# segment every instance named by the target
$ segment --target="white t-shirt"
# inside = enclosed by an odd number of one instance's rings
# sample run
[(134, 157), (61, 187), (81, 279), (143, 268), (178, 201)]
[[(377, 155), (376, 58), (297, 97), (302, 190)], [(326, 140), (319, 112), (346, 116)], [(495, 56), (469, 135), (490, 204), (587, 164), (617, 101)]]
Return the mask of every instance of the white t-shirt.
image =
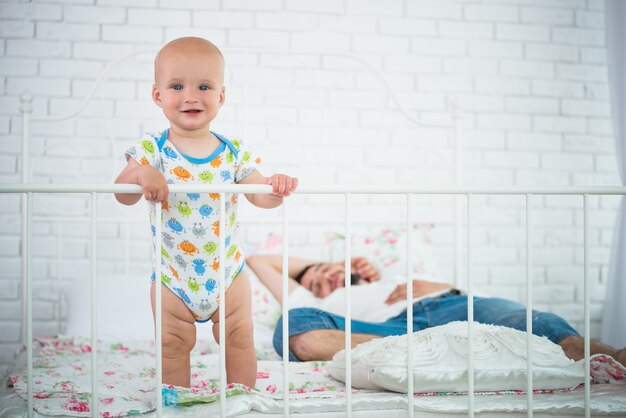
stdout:
[[(351, 286), (352, 319), (369, 322), (382, 322), (403, 312), (407, 308), (406, 300), (402, 300), (389, 305), (384, 302), (396, 287), (398, 283), (388, 282), (376, 282)], [(345, 288), (338, 288), (325, 298), (318, 298), (303, 286), (299, 286), (289, 294), (289, 305), (290, 309), (301, 307), (311, 307), (321, 309), (333, 314), (345, 316), (345, 301), (346, 293)], [(413, 299), (413, 303), (423, 299), (437, 296), (451, 290), (447, 289), (430, 293)]]

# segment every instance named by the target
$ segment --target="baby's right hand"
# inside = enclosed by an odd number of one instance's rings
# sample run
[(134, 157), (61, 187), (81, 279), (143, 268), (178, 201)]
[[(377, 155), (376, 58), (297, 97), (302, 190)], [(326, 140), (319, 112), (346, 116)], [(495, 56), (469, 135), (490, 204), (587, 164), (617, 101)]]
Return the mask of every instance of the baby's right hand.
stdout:
[(143, 195), (146, 200), (153, 202), (162, 202), (167, 201), (168, 195), (168, 186), (162, 173), (153, 167), (149, 166), (139, 166), (138, 183), (143, 188)]

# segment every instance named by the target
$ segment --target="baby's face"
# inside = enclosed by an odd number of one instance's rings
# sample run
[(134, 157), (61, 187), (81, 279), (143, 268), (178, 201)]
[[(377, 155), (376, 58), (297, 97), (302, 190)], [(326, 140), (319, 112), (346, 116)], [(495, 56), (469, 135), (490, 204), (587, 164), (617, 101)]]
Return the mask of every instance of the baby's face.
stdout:
[(223, 60), (219, 52), (198, 48), (187, 49), (171, 48), (161, 52), (155, 64), (155, 84), (153, 88), (153, 100), (163, 111), (173, 128), (180, 132), (190, 133), (191, 131), (206, 132), (211, 122), (216, 116), (225, 99), (223, 81)]

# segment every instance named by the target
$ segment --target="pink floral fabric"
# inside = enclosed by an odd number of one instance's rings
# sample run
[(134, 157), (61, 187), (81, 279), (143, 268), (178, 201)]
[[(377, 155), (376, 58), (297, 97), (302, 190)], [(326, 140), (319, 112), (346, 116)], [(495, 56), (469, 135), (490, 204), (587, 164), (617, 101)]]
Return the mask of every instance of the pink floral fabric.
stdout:
[[(81, 417), (91, 416), (91, 347), (88, 340), (83, 338), (57, 337), (36, 340), (42, 349), (34, 360), (33, 372), (35, 411), (41, 414), (56, 416), (61, 415)], [(100, 418), (122, 417), (151, 411), (155, 409), (155, 367), (154, 344), (147, 342), (118, 343), (98, 342), (98, 410)], [(187, 405), (219, 401), (219, 365), (218, 354), (199, 351), (192, 352), (192, 388), (183, 388), (163, 385), (162, 390), (164, 405)], [(326, 362), (310, 362), (306, 363), (290, 363), (289, 399), (339, 399), (345, 397), (345, 388), (342, 383), (331, 378), (325, 370)], [(259, 364), (256, 387), (250, 388), (240, 385), (229, 385), (226, 391), (228, 397), (246, 394), (253, 394), (279, 401), (283, 396), (282, 362), (261, 360)], [(591, 377), (593, 383), (626, 384), (626, 369), (609, 356), (598, 355), (591, 357)], [(19, 395), (26, 399), (27, 393), (27, 379), (25, 370), (9, 378)], [(416, 393), (418, 397), (463, 395), (461, 393), (443, 392)], [(525, 394), (521, 391), (478, 393), (482, 395)], [(352, 390), (354, 395), (381, 394), (376, 391)], [(542, 394), (547, 391), (535, 391)], [(263, 358), (262, 351), (258, 357)]]
[(591, 357), (590, 364), (591, 383), (598, 384), (626, 384), (626, 368), (610, 356), (599, 354)]
[[(406, 277), (406, 249), (408, 238), (405, 228), (388, 228), (369, 233), (353, 234), (351, 247), (352, 255), (357, 256), (364, 256), (375, 266), (384, 277), (401, 275)], [(432, 224), (417, 223), (413, 225), (412, 238), (412, 275), (423, 277), (439, 277), (438, 256), (432, 244), (430, 236)], [(345, 245), (345, 237), (343, 232), (332, 231), (327, 234), (326, 239), (330, 252), (330, 260), (337, 261), (344, 259)]]

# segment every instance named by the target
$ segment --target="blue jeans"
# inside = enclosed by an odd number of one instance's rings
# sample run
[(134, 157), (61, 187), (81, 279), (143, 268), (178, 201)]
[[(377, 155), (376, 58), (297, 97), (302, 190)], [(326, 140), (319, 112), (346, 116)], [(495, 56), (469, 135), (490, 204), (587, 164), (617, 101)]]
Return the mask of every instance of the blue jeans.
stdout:
[[(455, 321), (467, 321), (467, 296), (448, 292), (438, 297), (423, 300), (413, 304), (413, 332)], [(526, 331), (526, 308), (521, 304), (508, 300), (497, 298), (474, 297), (474, 322), (505, 326), (522, 331)], [(345, 330), (345, 318), (316, 308), (297, 308), (289, 310), (289, 337), (314, 330), (323, 329)], [(580, 336), (564, 319), (552, 313), (533, 311), (533, 334), (547, 337), (551, 342), (558, 343), (568, 336)], [(406, 334), (407, 326), (407, 310), (383, 322), (375, 323), (352, 320), (352, 333), (376, 335), (381, 337)], [(277, 354), (282, 355), (282, 316), (277, 323), (273, 338), (273, 344)], [(289, 356), (291, 361), (299, 361), (290, 350)]]

